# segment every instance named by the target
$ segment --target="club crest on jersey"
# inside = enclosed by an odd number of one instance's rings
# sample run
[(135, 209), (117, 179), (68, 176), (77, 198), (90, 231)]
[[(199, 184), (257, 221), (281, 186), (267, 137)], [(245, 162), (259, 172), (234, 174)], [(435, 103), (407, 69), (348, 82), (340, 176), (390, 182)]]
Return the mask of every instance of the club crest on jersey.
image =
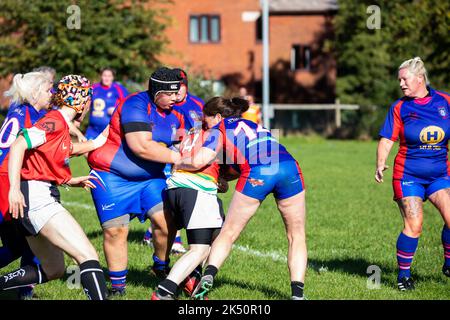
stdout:
[(442, 128), (441, 128), (437, 126), (430, 126), (423, 128), (420, 133), (420, 139), (422, 143), (426, 144), (433, 145), (437, 144), (443, 140), (445, 136), (445, 133)]
[(263, 186), (264, 185), (264, 181), (260, 179), (249, 178), (248, 181), (253, 187), (259, 186)]
[(195, 111), (191, 110), (190, 112), (189, 110), (189, 114), (191, 118), (195, 121), (201, 121), (201, 120), (199, 116)]
[(448, 113), (445, 107), (443, 105), (442, 107), (438, 107), (438, 110), (440, 115), (443, 119), (447, 119), (448, 117)]

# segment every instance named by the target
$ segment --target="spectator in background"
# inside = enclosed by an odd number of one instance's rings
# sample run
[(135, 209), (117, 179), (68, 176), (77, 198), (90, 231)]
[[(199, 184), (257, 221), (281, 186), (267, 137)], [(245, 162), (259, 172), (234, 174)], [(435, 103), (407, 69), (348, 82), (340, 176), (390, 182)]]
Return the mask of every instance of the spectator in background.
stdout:
[(247, 100), (249, 103), (249, 109), (245, 112), (242, 114), (242, 118), (248, 120), (249, 120), (259, 125), (262, 125), (262, 118), (261, 113), (260, 106), (254, 103), (254, 99), (252, 95), (249, 95), (246, 88), (242, 86), (239, 90), (239, 96), (243, 99)]
[(86, 131), (86, 139), (92, 139), (98, 136), (106, 127), (109, 123), (113, 112), (115, 108), (120, 102), (124, 100), (128, 93), (127, 89), (119, 83), (114, 81), (115, 73), (113, 69), (109, 68), (105, 68), (100, 71), (101, 82), (93, 84), (93, 100), (88, 127)]

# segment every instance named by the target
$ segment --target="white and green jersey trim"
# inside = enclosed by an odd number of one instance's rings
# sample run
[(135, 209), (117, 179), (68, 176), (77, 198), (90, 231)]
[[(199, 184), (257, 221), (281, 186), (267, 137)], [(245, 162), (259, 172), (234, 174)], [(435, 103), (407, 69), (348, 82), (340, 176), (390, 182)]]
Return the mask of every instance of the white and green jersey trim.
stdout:
[(167, 180), (167, 189), (180, 188), (188, 188), (197, 190), (205, 192), (211, 194), (217, 194), (217, 181), (211, 176), (206, 174), (200, 173), (195, 173), (184, 171), (175, 171)]

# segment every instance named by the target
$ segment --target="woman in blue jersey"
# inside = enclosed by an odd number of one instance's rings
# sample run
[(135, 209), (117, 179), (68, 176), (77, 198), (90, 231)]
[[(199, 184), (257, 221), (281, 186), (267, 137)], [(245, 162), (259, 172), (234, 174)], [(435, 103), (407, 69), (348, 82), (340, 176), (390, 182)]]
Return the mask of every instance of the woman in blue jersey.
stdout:
[(292, 293), (291, 297), (295, 300), (303, 300), (304, 281), (307, 264), (307, 253), (305, 231), (305, 197), (303, 177), (297, 161), (289, 154), (287, 150), (272, 137), (270, 131), (252, 122), (241, 118), (242, 113), (249, 109), (248, 101), (238, 98), (228, 99), (217, 97), (208, 101), (203, 110), (205, 119), (209, 128), (213, 128), (209, 136), (198, 153), (191, 158), (181, 160), (175, 164), (175, 170), (195, 171), (209, 163), (215, 158), (226, 159), (226, 163), (231, 165), (234, 170), (240, 174), (222, 230), (217, 238), (213, 243), (205, 272), (194, 294), (198, 298), (203, 298), (212, 286), (214, 277), (230, 253), (233, 244), (267, 195), (273, 193), (279, 210), (285, 224), (288, 241), (288, 264), (290, 275)]
[(109, 123), (113, 112), (116, 106), (125, 99), (128, 94), (127, 89), (119, 83), (114, 81), (114, 70), (110, 68), (105, 68), (100, 71), (101, 81), (93, 85), (93, 97), (88, 127), (86, 131), (86, 139), (94, 139), (104, 130)]
[(386, 161), (395, 141), (400, 138), (400, 147), (395, 160), (393, 178), (394, 199), (398, 204), (404, 223), (404, 227), (397, 240), (398, 284), (399, 291), (414, 290), (414, 282), (411, 276), (410, 268), (418, 243), (421, 234), (423, 221), (423, 202), (429, 199), (439, 211), (444, 221), (444, 226), (442, 232), (442, 242), (444, 249), (444, 264), (442, 269), (445, 276), (450, 277), (450, 169), (448, 159), (448, 141), (450, 137), (450, 96), (446, 93), (435, 90), (429, 86), (427, 74), (423, 61), (418, 57), (406, 61), (401, 64), (398, 71), (399, 84), (404, 96), (393, 104), (390, 109), (380, 133), (380, 140), (378, 146), (375, 179), (378, 183), (383, 182), (383, 172), (388, 168)]
[(127, 242), (129, 221), (136, 216), (143, 223), (148, 217), (152, 223), (154, 250), (153, 258), (154, 262), (152, 269), (157, 276), (163, 277), (168, 273), (169, 255), (175, 233), (171, 224), (170, 214), (164, 212), (162, 194), (166, 186), (166, 178), (163, 171), (166, 163), (172, 163), (180, 157), (178, 152), (171, 150), (171, 146), (179, 141), (178, 132), (183, 129), (182, 121), (172, 111), (180, 84), (180, 79), (172, 69), (163, 67), (156, 70), (149, 79), (149, 90), (130, 95), (118, 106), (111, 119), (108, 139), (104, 146), (91, 153), (88, 158), (91, 174), (97, 177), (97, 188), (92, 190), (92, 195), (100, 222), (103, 229), (105, 254), (112, 286), (112, 294), (123, 295), (125, 292), (128, 258)]

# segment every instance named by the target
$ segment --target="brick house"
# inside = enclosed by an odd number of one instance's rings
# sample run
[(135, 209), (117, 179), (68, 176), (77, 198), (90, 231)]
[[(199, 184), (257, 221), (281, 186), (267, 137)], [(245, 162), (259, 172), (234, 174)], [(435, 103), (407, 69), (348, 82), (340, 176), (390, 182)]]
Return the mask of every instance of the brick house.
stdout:
[[(223, 0), (174, 0), (172, 4), (163, 5), (172, 18), (172, 24), (165, 32), (170, 41), (169, 52), (159, 57), (162, 63), (174, 66), (178, 65), (211, 77), (230, 90), (236, 92), (238, 87), (244, 84), (259, 102), (261, 97), (262, 65), (262, 44), (261, 9), (259, 0), (241, 0), (237, 1)], [(271, 101), (281, 103), (320, 103), (335, 102), (336, 62), (329, 48), (329, 43), (333, 38), (332, 20), (337, 11), (337, 1), (327, 0), (270, 0), (269, 5), (270, 60), (271, 82)]]

